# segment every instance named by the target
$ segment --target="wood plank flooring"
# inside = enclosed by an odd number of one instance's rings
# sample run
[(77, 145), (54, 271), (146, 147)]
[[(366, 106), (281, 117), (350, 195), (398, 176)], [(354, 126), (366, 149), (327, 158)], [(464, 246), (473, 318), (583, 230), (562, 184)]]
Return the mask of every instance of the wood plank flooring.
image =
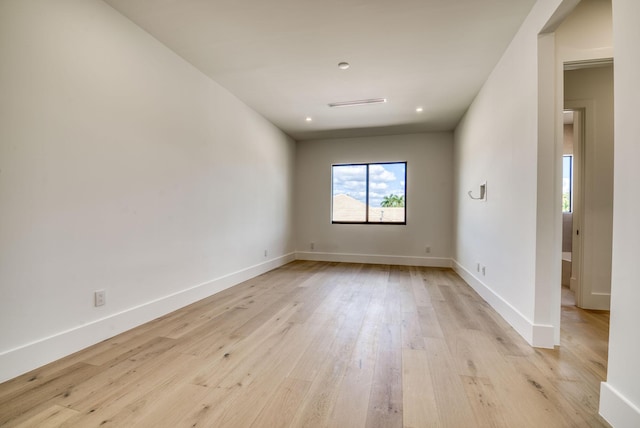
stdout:
[(0, 427), (377, 427), (608, 427), (597, 414), (599, 385), (606, 375), (608, 327), (608, 313), (577, 310), (571, 303), (568, 291), (564, 291), (562, 346), (554, 350), (533, 349), (450, 269), (297, 261), (0, 385)]

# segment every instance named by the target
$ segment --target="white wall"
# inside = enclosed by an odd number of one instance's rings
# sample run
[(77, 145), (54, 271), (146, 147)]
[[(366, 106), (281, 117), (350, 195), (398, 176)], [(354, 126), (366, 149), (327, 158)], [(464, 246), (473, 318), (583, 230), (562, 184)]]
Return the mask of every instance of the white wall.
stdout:
[[(455, 131), (455, 234), (454, 254), (456, 270), (531, 344), (547, 347), (554, 346), (555, 320), (560, 307), (554, 312), (551, 282), (541, 274), (553, 277), (555, 270), (560, 284), (560, 253), (556, 261), (547, 256), (548, 266), (540, 265), (540, 238), (552, 242), (556, 234), (561, 239), (561, 223), (554, 224), (555, 202), (552, 188), (537, 179), (544, 178), (553, 183), (556, 165), (539, 164), (537, 159), (553, 159), (553, 125), (550, 128), (551, 138), (539, 132), (539, 111), (549, 115), (553, 124), (553, 64), (550, 82), (540, 83), (539, 43), (551, 48), (553, 62), (553, 39), (539, 39), (538, 35), (562, 5), (565, 10), (576, 4), (558, 1), (537, 2)], [(488, 200), (480, 204), (467, 196), (467, 192), (486, 179), (488, 186)], [(551, 109), (539, 109), (539, 87), (551, 100)], [(477, 272), (476, 263), (486, 266), (486, 275)], [(538, 189), (548, 189), (549, 194), (538, 195)], [(550, 214), (551, 223), (539, 216)], [(548, 141), (539, 146), (541, 140)]]
[[(302, 259), (442, 266), (450, 266), (452, 215), (452, 135), (448, 133), (433, 133), (408, 135), (310, 141), (298, 142), (296, 156), (296, 243), (297, 257)], [(407, 225), (359, 225), (331, 224), (331, 165), (337, 163), (391, 162), (407, 160)], [(425, 254), (426, 245), (431, 246), (431, 253)], [(310, 242), (315, 242), (315, 250), (310, 249)]]
[(585, 146), (583, 156), (584, 187), (583, 210), (579, 213), (582, 244), (582, 271), (580, 293), (576, 298), (579, 306), (591, 309), (609, 310), (610, 304), (611, 276), (611, 250), (612, 246), (614, 145), (613, 66), (609, 65), (604, 67), (580, 69), (565, 72), (564, 86), (565, 106), (584, 106), (586, 121)]
[[(0, 4), (0, 234), (0, 380), (4, 380), (206, 296), (293, 258), (293, 190), (294, 142), (243, 103), (100, 0), (3, 0)], [(107, 291), (107, 306), (93, 308), (93, 290)]]
[(640, 15), (640, 3), (636, 0), (613, 0), (613, 24), (615, 51), (614, 81), (615, 125), (613, 248), (612, 275), (612, 293), (607, 382), (602, 384), (600, 412), (615, 428), (640, 427), (640, 343), (638, 339), (640, 288), (637, 283), (640, 276), (640, 264), (637, 259), (640, 252), (640, 228), (637, 214), (640, 210), (638, 195), (640, 147), (637, 140), (640, 133), (640, 122), (637, 117), (637, 105), (640, 94), (638, 79), (640, 75), (640, 57), (637, 50), (640, 45), (640, 27), (637, 20)]
[[(562, 65), (560, 58), (575, 60), (598, 57), (591, 47), (578, 43), (557, 54), (556, 38), (561, 38), (560, 46), (578, 29), (583, 30), (597, 20), (593, 15), (594, 4), (602, 0), (587, 0), (569, 30), (561, 36), (553, 33), (578, 4), (576, 0), (542, 0), (537, 2), (456, 130), (455, 135), (455, 172), (456, 181), (454, 258), (457, 271), (526, 339), (535, 346), (552, 347), (559, 342), (560, 311), (561, 249), (562, 223), (561, 219), (562, 85), (558, 78)], [(485, 205), (473, 203), (465, 194), (477, 183), (484, 180), (488, 181), (489, 199)], [(602, 43), (600, 53), (612, 51), (605, 24), (594, 38)], [(486, 275), (477, 274), (477, 262), (487, 266)], [(594, 9), (604, 9), (599, 3)]]

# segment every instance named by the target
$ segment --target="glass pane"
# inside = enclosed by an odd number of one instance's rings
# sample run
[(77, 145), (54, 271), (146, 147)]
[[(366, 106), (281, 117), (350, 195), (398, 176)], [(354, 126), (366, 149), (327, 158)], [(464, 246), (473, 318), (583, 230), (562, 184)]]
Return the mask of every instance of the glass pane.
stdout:
[(562, 206), (563, 212), (572, 212), (572, 186), (573, 182), (572, 171), (572, 166), (573, 156), (569, 155), (565, 155), (563, 158), (563, 183)]
[(387, 163), (385, 164), (371, 164), (369, 167), (369, 222), (392, 222), (405, 223), (405, 211), (406, 163)]
[(366, 222), (366, 165), (337, 165), (332, 167), (332, 221), (337, 222)]

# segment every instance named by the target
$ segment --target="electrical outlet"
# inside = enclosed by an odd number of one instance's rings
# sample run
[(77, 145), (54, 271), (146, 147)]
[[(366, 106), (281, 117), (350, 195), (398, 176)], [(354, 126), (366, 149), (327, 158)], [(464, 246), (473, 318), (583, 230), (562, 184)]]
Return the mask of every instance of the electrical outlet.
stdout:
[(486, 272), (486, 267), (484, 266), (482, 266), (482, 275), (485, 276)]
[(97, 307), (102, 306), (106, 304), (106, 291), (104, 290), (98, 290), (94, 292), (94, 306)]
[(267, 257), (268, 256), (268, 252), (265, 248), (264, 253), (264, 257)]
[(479, 262), (477, 262), (476, 265), (477, 272), (480, 272), (481, 266)]
[(316, 243), (312, 242), (310, 244), (310, 249), (313, 250), (315, 249), (315, 244)]
[(430, 246), (426, 246), (425, 249), (425, 253), (431, 253), (431, 248)]

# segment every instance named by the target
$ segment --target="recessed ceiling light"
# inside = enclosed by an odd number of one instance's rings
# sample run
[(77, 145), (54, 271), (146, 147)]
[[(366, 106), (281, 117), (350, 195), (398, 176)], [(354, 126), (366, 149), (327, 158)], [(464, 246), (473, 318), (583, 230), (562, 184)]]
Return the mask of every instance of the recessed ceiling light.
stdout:
[(350, 66), (351, 65), (347, 62), (340, 62), (338, 65), (339, 68), (343, 70), (345, 70), (349, 68)]
[(338, 107), (359, 106), (373, 104), (386, 103), (388, 99), (384, 98), (376, 98), (372, 99), (360, 100), (340, 102), (329, 103), (328, 106), (331, 107)]
[(308, 122), (311, 122), (312, 120), (312, 118), (308, 116), (308, 118), (307, 116), (305, 120)]
[(423, 112), (423, 108), (421, 107), (417, 107), (416, 110), (416, 112), (420, 113)]

